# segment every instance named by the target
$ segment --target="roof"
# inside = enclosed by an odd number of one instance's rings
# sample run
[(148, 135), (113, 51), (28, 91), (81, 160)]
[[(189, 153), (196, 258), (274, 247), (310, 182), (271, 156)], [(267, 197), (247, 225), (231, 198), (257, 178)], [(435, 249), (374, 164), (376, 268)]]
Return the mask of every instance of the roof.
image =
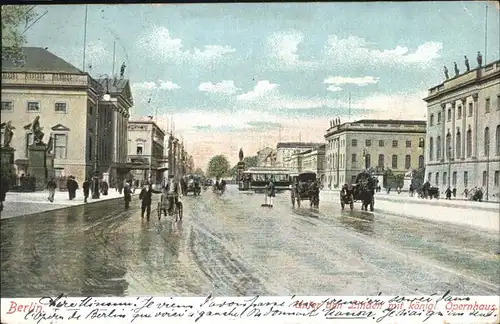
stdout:
[(5, 59), (2, 60), (2, 71), (28, 72), (32, 72), (63, 73), (84, 74), (84, 72), (60, 57), (41, 47), (23, 47), (22, 50), (25, 57), (25, 61), (21, 63), (17, 63), (11, 60)]
[(323, 144), (324, 143), (313, 143), (295, 142), (281, 142), (277, 143), (277, 149), (280, 148), (311, 148), (319, 146)]
[[(115, 77), (116, 78), (108, 78), (110, 79), (102, 78), (101, 78), (96, 81), (102, 85), (105, 90), (106, 86), (110, 87), (108, 89), (110, 93), (120, 93), (129, 86), (129, 80), (127, 79), (119, 79)], [(109, 80), (107, 85), (107, 81), (108, 80)]]
[(375, 119), (362, 119), (364, 120), (359, 120), (352, 123), (353, 124), (390, 124), (411, 125), (420, 125), (425, 126), (427, 121), (423, 120), (396, 120), (388, 119), (390, 120), (379, 119), (381, 120)]

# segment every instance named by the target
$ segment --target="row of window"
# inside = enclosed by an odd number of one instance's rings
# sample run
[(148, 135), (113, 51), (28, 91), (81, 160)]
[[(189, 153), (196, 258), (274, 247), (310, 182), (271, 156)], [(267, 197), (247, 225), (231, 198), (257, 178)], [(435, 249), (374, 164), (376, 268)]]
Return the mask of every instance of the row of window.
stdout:
[[(68, 134), (53, 134), (54, 140), (52, 149), (56, 159), (67, 159)], [(28, 157), (29, 152), (29, 148), (34, 142), (33, 143), (34, 138), (32, 133), (28, 133), (27, 135), (26, 133), (25, 150), (25, 157)]]
[[(367, 139), (366, 141), (365, 139), (365, 146), (367, 147), (371, 147), (372, 145), (372, 141), (371, 139)], [(399, 140), (393, 140), (392, 142), (392, 146), (393, 148), (397, 148), (399, 144)], [(358, 140), (356, 139), (352, 139), (351, 146), (353, 147), (357, 147), (358, 145)], [(380, 147), (384, 147), (385, 145), (385, 140), (379, 140), (378, 142), (378, 146)], [(410, 140), (406, 140), (406, 147), (411, 149), (412, 145), (412, 141)], [(424, 142), (423, 138), (421, 138), (418, 143), (418, 147), (424, 147)]]
[[(41, 108), (40, 103), (39, 101), (27, 101), (26, 106), (26, 111), (29, 112), (40, 112)], [(61, 113), (67, 113), (68, 106), (66, 102), (55, 102), (54, 105), (54, 112)], [(1, 101), (1, 110), (2, 112), (13, 111), (13, 102), (11, 101)]]
[[(344, 168), (345, 162), (344, 155), (340, 153), (339, 160), (335, 164), (335, 156), (329, 156), (328, 160), (332, 162), (332, 167), (338, 164), (338, 168)], [(406, 155), (405, 160), (404, 169), (408, 170), (412, 168), (411, 161), (411, 155)], [(383, 168), (385, 167), (385, 154), (379, 154), (378, 159), (378, 167)], [(394, 169), (398, 169), (398, 155), (392, 155), (391, 168)], [(371, 167), (371, 155), (369, 154), (364, 155), (365, 167), (367, 169)], [(419, 155), (418, 168), (424, 168), (424, 155)], [(351, 163), (358, 163), (358, 158), (357, 154), (351, 154)]]
[[(491, 110), (491, 101), (489, 97), (485, 99), (484, 113), (489, 113)], [(457, 108), (457, 119), (461, 119), (463, 111), (462, 113), (463, 108), (462, 105), (458, 105)], [(468, 110), (467, 112), (469, 117), (473, 116), (473, 104), (471, 101), (468, 105)], [(448, 107), (447, 112), (447, 121), (451, 121), (452, 119), (452, 109)], [(442, 121), (442, 116), (441, 112), (437, 112), (437, 124), (440, 124)], [(430, 114), (429, 124), (430, 126), (434, 126), (434, 114)], [(497, 95), (497, 103), (496, 110), (500, 110), (500, 95)]]
[[(443, 158), (442, 151), (442, 142), (441, 136), (437, 136), (436, 141), (436, 148), (434, 149), (434, 139), (432, 136), (429, 140), (429, 159), (430, 161), (434, 160), (434, 150), (436, 155), (436, 160), (439, 160)], [(490, 131), (489, 127), (485, 127), (483, 135), (484, 135), (483, 140), (483, 152), (484, 156), (490, 156)], [(455, 140), (455, 157), (459, 158), (463, 157), (463, 154), (461, 146), (462, 145), (462, 141), (460, 129), (458, 127)], [(470, 128), (466, 133), (465, 144), (465, 151), (466, 157), (472, 157), (472, 132)], [(452, 137), (449, 132), (446, 136), (446, 156), (449, 158), (453, 156), (453, 152)], [(497, 125), (496, 129), (495, 138), (495, 155), (500, 155), (500, 125)]]
[[(458, 172), (454, 171), (451, 176), (451, 184), (449, 184), (448, 177), (448, 172), (443, 172), (442, 177), (442, 186), (457, 186), (457, 173)], [(500, 171), (496, 170), (494, 173), (494, 186), (498, 188), (500, 181)], [(482, 176), (482, 186), (486, 188), (488, 181), (488, 175), (487, 171), (483, 171)], [(463, 175), (463, 185), (466, 189), (469, 185), (468, 180), (468, 172), (464, 170)], [(439, 187), (440, 183), (440, 173), (436, 171), (434, 178), (434, 185)], [(428, 178), (427, 176), (428, 181), (432, 182), (432, 173), (428, 173)]]

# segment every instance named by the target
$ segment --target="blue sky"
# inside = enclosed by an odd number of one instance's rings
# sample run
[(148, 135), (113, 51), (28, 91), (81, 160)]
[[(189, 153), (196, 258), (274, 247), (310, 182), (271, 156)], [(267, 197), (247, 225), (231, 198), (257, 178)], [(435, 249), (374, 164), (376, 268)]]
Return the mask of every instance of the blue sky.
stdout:
[[(476, 51), (481, 51), (488, 62), (499, 59), (499, 10), (490, 2), (488, 22), (488, 51), (484, 54), (485, 2), (456, 2), (391, 3), (309, 3), (235, 4), (88, 5), (87, 53), (86, 70), (95, 76), (112, 73), (113, 43), (116, 42), (116, 74), (124, 61), (127, 65), (125, 76), (131, 80), (135, 103), (132, 116), (158, 115), (158, 122), (165, 126), (173, 119), (176, 131), (183, 137), (198, 166), (204, 167), (212, 154), (223, 153), (235, 163), (240, 146), (248, 156), (265, 145), (274, 145), (278, 141), (302, 140), (321, 141), (330, 118), (339, 117), (343, 120), (361, 118), (425, 119), (425, 104), (422, 100), (428, 88), (443, 81), (443, 64), (453, 73), (453, 61), (457, 62), (461, 72), (465, 69), (463, 56), (468, 55), (471, 66), (476, 67)], [(39, 12), (49, 11), (28, 33), (28, 45), (45, 47), (82, 69), (85, 6), (37, 6)]]

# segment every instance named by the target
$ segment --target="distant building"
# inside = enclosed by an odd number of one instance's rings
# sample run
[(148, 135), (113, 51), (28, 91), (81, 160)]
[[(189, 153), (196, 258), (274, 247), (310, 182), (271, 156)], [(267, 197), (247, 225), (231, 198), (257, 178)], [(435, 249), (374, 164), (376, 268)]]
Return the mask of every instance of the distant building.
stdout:
[(457, 76), (429, 89), (428, 96), (424, 99), (427, 103), (428, 119), (426, 142), (426, 178), (434, 185), (444, 190), (449, 186), (457, 189), (461, 195), (466, 188), (470, 189), (475, 186), (481, 187), (490, 196), (499, 194), (500, 160), (500, 60), (478, 68)]
[(326, 142), (326, 181), (325, 185), (331, 188), (337, 188), (346, 183), (353, 183), (357, 175), (364, 170), (373, 168), (381, 171), (388, 168), (395, 173), (402, 173), (406, 174), (409, 170), (424, 167), (424, 142), (426, 131), (426, 122), (414, 120), (366, 120), (348, 122), (341, 124), (330, 123), (330, 127), (325, 136)]
[[(1, 114), (2, 122), (11, 121), (15, 129), (11, 145), (15, 150), (15, 163), (18, 174), (27, 174), (29, 147), (33, 142), (33, 133), (24, 127), (33, 122), (36, 116), (40, 116), (40, 123), (45, 134), (43, 141), (48, 143), (50, 136), (54, 136), (52, 152), (55, 156), (54, 164), (56, 176), (73, 175), (80, 184), (85, 178), (93, 175), (96, 158), (96, 144), (98, 166), (97, 171), (108, 174), (111, 181), (118, 177), (123, 178), (128, 171), (126, 164), (127, 129), (126, 125), (133, 102), (128, 80), (100, 80), (101, 84), (86, 73), (45, 49), (36, 47), (24, 47), (23, 51), (25, 56), (25, 62), (15, 63), (9, 60), (2, 60)], [(108, 90), (112, 100), (107, 102), (103, 100), (103, 95)], [(98, 133), (96, 137), (96, 110), (99, 115)], [(109, 88), (101, 87), (109, 84)]]
[(265, 147), (267, 148), (262, 149), (257, 152), (257, 160), (258, 158), (257, 166), (260, 167), (275, 167), (277, 166), (276, 161), (276, 151), (269, 147)]
[(285, 167), (290, 161), (290, 159), (293, 154), (313, 149), (323, 144), (324, 143), (315, 143), (293, 142), (278, 142), (276, 148), (276, 160), (278, 166)]
[(159, 185), (163, 184), (164, 172), (167, 168), (167, 150), (165, 149), (166, 135), (165, 131), (160, 128), (153, 120), (139, 120), (137, 119), (128, 121), (128, 160), (133, 166), (132, 176), (134, 180), (149, 181), (154, 184)]
[(326, 145), (322, 144), (312, 149), (307, 150), (294, 153), (293, 155), (286, 160), (287, 168), (293, 172), (298, 173), (308, 171), (312, 171), (316, 173), (318, 180), (319, 178), (323, 184), (325, 180), (325, 153)]

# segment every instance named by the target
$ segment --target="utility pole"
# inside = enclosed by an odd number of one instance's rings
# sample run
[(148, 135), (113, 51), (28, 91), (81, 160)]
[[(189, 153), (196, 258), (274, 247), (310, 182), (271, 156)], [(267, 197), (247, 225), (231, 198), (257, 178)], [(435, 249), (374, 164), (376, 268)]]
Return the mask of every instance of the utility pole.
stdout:
[(83, 50), (83, 60), (82, 69), (85, 73), (86, 69), (85, 65), (86, 57), (86, 50), (87, 32), (87, 27), (88, 9), (88, 5), (85, 5), (85, 14), (84, 27), (84, 31)]

